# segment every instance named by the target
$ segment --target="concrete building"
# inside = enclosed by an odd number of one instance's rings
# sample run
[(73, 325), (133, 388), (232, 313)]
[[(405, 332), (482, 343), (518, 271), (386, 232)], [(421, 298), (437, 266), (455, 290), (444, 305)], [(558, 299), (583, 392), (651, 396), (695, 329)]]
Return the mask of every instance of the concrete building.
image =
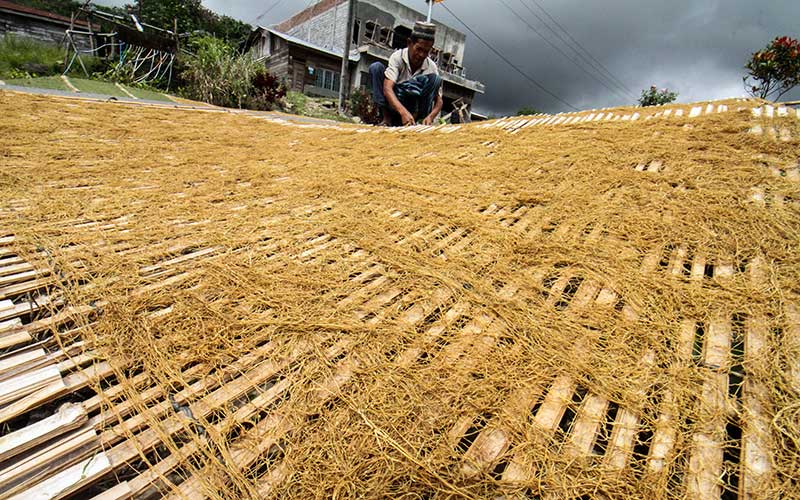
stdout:
[[(291, 89), (313, 95), (335, 97), (339, 93), (341, 62), (343, 56), (348, 4), (346, 0), (323, 0), (272, 27), (259, 27), (249, 37), (247, 47), (255, 57), (264, 59), (267, 69), (272, 73), (285, 79)], [(425, 20), (425, 15), (394, 0), (358, 0), (356, 8), (351, 51), (349, 55), (351, 75), (351, 90), (357, 88), (369, 89), (371, 85), (368, 76), (369, 65), (376, 61), (386, 62), (394, 51), (405, 47), (415, 21)], [(484, 93), (485, 88), (482, 83), (469, 79), (463, 65), (466, 36), (457, 30), (437, 22), (437, 36), (431, 57), (438, 65), (444, 81), (443, 93), (445, 104), (443, 113), (451, 112), (454, 102), (460, 99), (470, 108), (475, 95)]]

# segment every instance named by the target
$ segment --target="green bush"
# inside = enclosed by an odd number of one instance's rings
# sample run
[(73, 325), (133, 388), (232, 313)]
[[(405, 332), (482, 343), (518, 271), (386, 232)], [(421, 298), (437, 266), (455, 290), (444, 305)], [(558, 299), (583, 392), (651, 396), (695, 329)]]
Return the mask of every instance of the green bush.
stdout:
[(221, 106), (242, 108), (253, 94), (253, 80), (256, 75), (265, 72), (263, 65), (248, 55), (240, 55), (232, 47), (222, 40), (212, 37), (204, 36), (190, 40), (190, 49), (194, 54), (184, 60), (185, 68), (181, 75), (184, 86), (184, 92), (188, 98), (202, 101)]
[(524, 106), (517, 111), (516, 115), (519, 116), (531, 116), (541, 113), (537, 109), (529, 106)]
[(14, 78), (57, 75), (63, 71), (64, 51), (57, 46), (40, 42), (23, 37), (17, 37), (7, 33), (0, 41), (0, 76), (7, 78)]
[(642, 107), (662, 105), (670, 103), (675, 101), (678, 95), (676, 92), (672, 92), (665, 88), (660, 90), (654, 85), (648, 90), (643, 90), (639, 102)]
[[(81, 62), (76, 58), (70, 67), (69, 74), (85, 78), (89, 77), (98, 79), (107, 72), (110, 65), (108, 61), (99, 57), (82, 54), (81, 59), (83, 66), (81, 66)], [(68, 64), (71, 59), (73, 54), (69, 54), (67, 61)], [(86, 74), (84, 71), (84, 66), (86, 69)]]
[[(24, 37), (18, 37), (8, 33), (0, 41), (0, 77), (8, 79), (20, 79), (59, 75), (65, 70), (65, 51), (56, 45), (41, 42)], [(106, 72), (108, 65), (106, 61), (98, 57), (82, 55), (81, 59), (88, 72), (91, 75)], [(69, 70), (71, 75), (86, 76), (80, 64), (76, 59)], [(71, 53), (67, 57), (72, 58)]]
[(288, 91), (283, 101), (283, 107), (285, 111), (301, 115), (305, 114), (309, 97), (302, 93), (295, 91)]
[[(139, 68), (138, 74), (135, 70), (136, 60), (134, 57), (126, 57), (123, 63), (113, 62), (109, 61), (105, 63), (100, 71), (89, 71), (93, 79), (115, 82), (131, 85), (138, 85), (137, 78), (145, 75), (151, 68), (146, 64)], [(153, 78), (147, 81), (145, 84), (151, 87), (161, 87), (166, 88), (169, 81), (169, 75), (167, 74), (157, 80)], [(81, 66), (78, 66), (79, 71)]]

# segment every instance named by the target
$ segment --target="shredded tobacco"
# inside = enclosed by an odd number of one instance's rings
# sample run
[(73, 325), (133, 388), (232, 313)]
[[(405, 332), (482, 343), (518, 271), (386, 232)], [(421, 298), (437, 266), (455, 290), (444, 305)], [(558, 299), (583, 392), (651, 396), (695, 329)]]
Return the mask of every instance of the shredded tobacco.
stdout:
[[(278, 124), (249, 114), (78, 101), (0, 92), (0, 226), (14, 249), (52, 279), (53, 293), (75, 317), (52, 332), (64, 344), (79, 340), (115, 369), (117, 393), (97, 384), (104, 412), (117, 415), (99, 434), (107, 453), (132, 445), (136, 453), (108, 477), (111, 484), (127, 480), (138, 497), (162, 495), (189, 498), (498, 498), (800, 498), (800, 120), (795, 116), (753, 117), (763, 101), (720, 101), (728, 110), (689, 118), (690, 105), (604, 111), (641, 117), (506, 129), (476, 124), (424, 132)], [(668, 109), (686, 114), (650, 118)]]

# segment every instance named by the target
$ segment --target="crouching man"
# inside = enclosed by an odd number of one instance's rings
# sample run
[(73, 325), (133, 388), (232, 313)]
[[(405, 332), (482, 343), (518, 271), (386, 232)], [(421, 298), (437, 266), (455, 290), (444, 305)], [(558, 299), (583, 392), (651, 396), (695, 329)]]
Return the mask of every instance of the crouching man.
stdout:
[(437, 66), (429, 57), (435, 40), (436, 28), (434, 24), (416, 22), (406, 49), (396, 50), (389, 59), (388, 67), (380, 62), (373, 63), (370, 67), (374, 103), (382, 110), (384, 126), (406, 126), (418, 124), (431, 125), (441, 111), (443, 105), (442, 92), (442, 80), (439, 75)]

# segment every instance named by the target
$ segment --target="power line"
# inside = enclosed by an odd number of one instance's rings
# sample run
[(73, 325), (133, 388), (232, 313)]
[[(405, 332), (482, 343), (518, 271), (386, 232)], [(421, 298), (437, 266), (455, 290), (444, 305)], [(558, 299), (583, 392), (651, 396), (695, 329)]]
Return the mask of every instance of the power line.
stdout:
[(257, 23), (270, 12), (280, 4), (284, 0), (276, 0), (269, 8), (260, 15), (254, 19), (253, 24)]
[[(610, 89), (608, 85), (603, 85), (608, 89), (616, 92), (624, 98), (635, 98), (635, 96), (627, 90), (624, 86), (617, 82), (613, 76), (610, 79), (603, 71), (598, 69), (595, 64), (586, 58), (583, 54), (579, 52), (557, 32), (550, 26), (550, 24), (528, 6), (523, 0), (519, 0), (522, 5), (540, 22), (565, 45), (568, 47), (583, 61), (594, 71), (606, 81), (620, 90)], [(563, 53), (558, 46), (559, 52)]]
[(581, 44), (536, 0), (531, 0), (558, 28), (566, 34), (568, 38), (584, 52), (591, 60), (586, 59), (584, 55), (563, 38), (560, 34), (551, 28), (549, 24), (533, 11), (527, 3), (522, 0), (520, 0), (524, 7), (541, 22), (557, 37), (583, 60), (610, 80), (615, 85), (622, 89), (635, 99), (637, 98), (635, 94), (603, 64), (595, 57)]
[(620, 80), (601, 62), (579, 42), (552, 16), (549, 13), (537, 0), (533, 0), (537, 7), (565, 33), (569, 39), (573, 42), (591, 58), (595, 62), (613, 79), (621, 86), (631, 93), (633, 96), (633, 92)]
[[(624, 99), (628, 98), (618, 90), (612, 87), (605, 81), (599, 78), (593, 73), (588, 70), (581, 64), (579, 62), (572, 58), (557, 45), (546, 37), (537, 29), (533, 26), (512, 7), (504, 0), (499, 0), (508, 10), (549, 45), (563, 56), (568, 61), (572, 63), (590, 77), (610, 91), (616, 93)], [(606, 77), (604, 75), (600, 74), (600, 76)]]
[(491, 45), (447, 7), (446, 3), (441, 3), (442, 7), (459, 22), (474, 36), (485, 45), (497, 56), (531, 83), (550, 96), (573, 110), (578, 111), (578, 108), (558, 96), (546, 88), (540, 83), (530, 76), (509, 60)]

